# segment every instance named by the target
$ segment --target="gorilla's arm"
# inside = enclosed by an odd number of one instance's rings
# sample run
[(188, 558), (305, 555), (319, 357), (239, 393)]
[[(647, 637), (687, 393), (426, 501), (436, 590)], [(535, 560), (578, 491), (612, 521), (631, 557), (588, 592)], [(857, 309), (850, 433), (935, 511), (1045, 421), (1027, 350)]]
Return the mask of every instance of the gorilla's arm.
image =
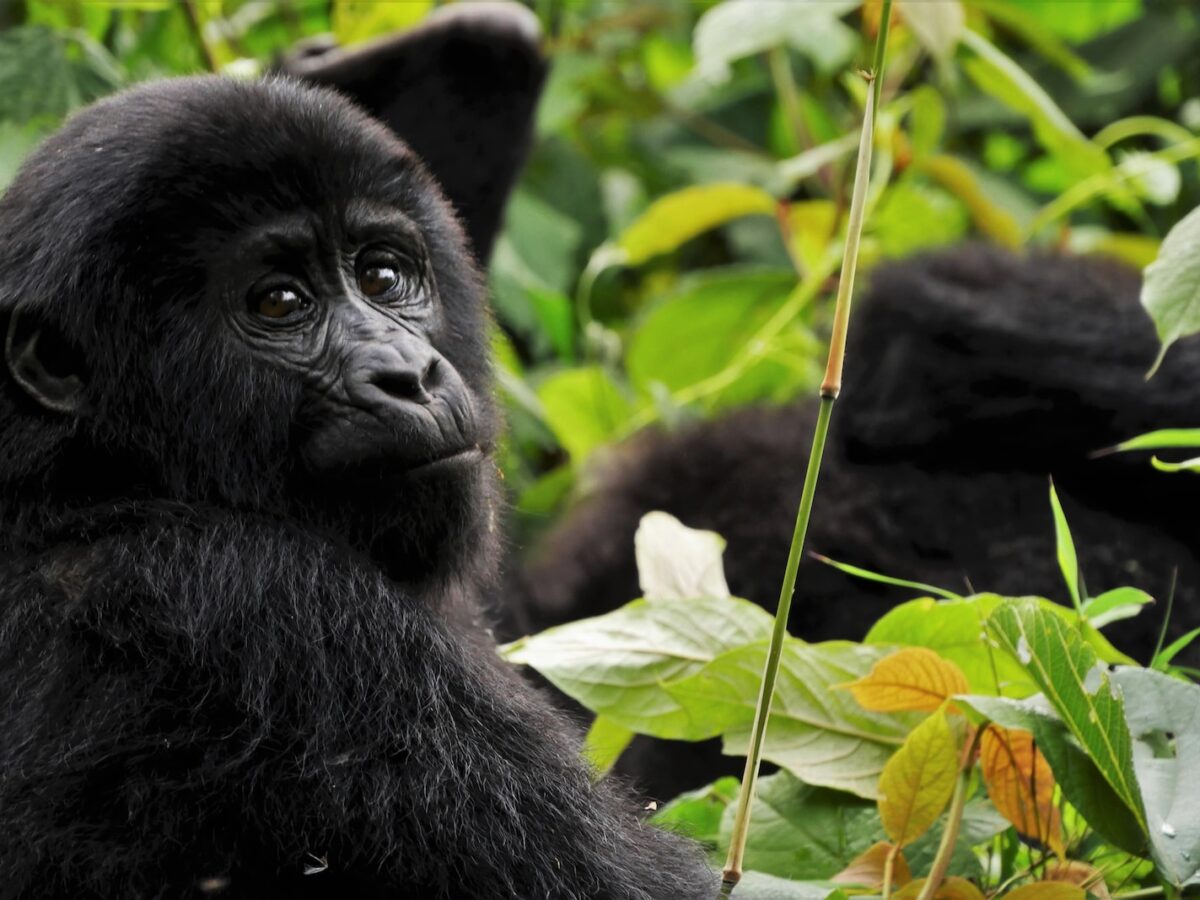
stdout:
[(331, 51), (317, 56), (298, 54), (283, 62), (283, 71), (340, 90), (390, 126), (422, 158), (464, 220), (477, 259), (486, 261), (501, 223), (504, 204), (530, 149), (534, 114), (547, 67), (539, 48), (540, 30), (535, 14), (517, 4), (467, 3), (445, 8), (416, 29), (357, 48)]
[[(498, 660), (482, 636), (396, 586), (334, 544), (261, 518), (161, 505), (66, 523), (62, 532), (0, 567), (0, 828), (6, 836), (0, 871), (7, 895), (189, 896), (206, 885), (229, 885), (221, 896), (286, 896), (558, 897), (569, 884), (577, 897), (709, 897), (714, 883), (694, 848), (641, 824), (607, 787), (591, 783), (572, 738), (543, 702)], [(305, 876), (302, 868), (326, 864), (328, 870)]]

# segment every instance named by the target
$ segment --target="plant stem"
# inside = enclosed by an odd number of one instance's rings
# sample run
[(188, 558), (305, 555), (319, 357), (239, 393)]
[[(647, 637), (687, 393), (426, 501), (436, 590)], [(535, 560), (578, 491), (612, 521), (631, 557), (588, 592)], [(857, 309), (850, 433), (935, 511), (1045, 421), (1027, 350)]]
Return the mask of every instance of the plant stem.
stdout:
[(214, 52), (205, 39), (203, 24), (194, 0), (183, 0), (182, 7), (191, 32), (207, 68), (211, 72), (217, 72), (219, 67)]
[(820, 391), (820, 404), (800, 503), (761, 683), (744, 773), (739, 793), (727, 859), (724, 868), (720, 896), (728, 898), (741, 877), (751, 812), (771, 703), (784, 643), (799, 563), (802, 556), (833, 406), (840, 390), (848, 320), (870, 172), (874, 121), (892, 1), (883, 0), (880, 29), (877, 38), (874, 72), (867, 76), (875, 82), (867, 99), (856, 170), (826, 375)]

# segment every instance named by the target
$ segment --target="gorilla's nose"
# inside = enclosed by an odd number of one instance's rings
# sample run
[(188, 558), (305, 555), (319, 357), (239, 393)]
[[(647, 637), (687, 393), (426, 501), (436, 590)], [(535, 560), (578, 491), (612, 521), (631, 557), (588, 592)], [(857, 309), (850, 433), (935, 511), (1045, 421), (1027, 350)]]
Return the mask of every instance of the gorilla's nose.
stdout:
[(440, 361), (435, 355), (425, 359), (397, 361), (372, 375), (368, 381), (385, 393), (397, 399), (426, 404), (430, 403), (440, 381)]

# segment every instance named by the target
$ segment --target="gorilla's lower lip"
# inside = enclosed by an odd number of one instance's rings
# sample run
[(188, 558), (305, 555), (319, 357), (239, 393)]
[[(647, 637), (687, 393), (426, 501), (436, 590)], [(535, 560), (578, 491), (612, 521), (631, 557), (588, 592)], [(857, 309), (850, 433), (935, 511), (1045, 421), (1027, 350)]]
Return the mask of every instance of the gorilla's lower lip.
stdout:
[(478, 462), (483, 459), (484, 453), (478, 445), (452, 452), (432, 460), (409, 467), (399, 474), (408, 475), (417, 475), (430, 473), (462, 464)]

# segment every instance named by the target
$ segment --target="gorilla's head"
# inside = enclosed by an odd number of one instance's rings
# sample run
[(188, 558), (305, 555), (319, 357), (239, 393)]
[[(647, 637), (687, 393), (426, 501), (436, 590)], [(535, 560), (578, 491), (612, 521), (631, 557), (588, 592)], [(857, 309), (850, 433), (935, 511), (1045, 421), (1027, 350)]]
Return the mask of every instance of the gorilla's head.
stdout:
[(495, 430), (486, 347), (486, 314), (479, 279), (453, 214), (419, 161), (392, 133), (334, 93), (284, 80), (255, 83), (197, 77), (141, 86), (81, 111), (28, 160), (0, 204), (0, 314), (6, 364), (0, 377), (0, 497), (9, 509), (27, 507), (32, 489), (48, 510), (132, 498), (232, 505), (301, 519), (340, 532), (406, 573), (440, 566), (490, 528), (490, 449)]

